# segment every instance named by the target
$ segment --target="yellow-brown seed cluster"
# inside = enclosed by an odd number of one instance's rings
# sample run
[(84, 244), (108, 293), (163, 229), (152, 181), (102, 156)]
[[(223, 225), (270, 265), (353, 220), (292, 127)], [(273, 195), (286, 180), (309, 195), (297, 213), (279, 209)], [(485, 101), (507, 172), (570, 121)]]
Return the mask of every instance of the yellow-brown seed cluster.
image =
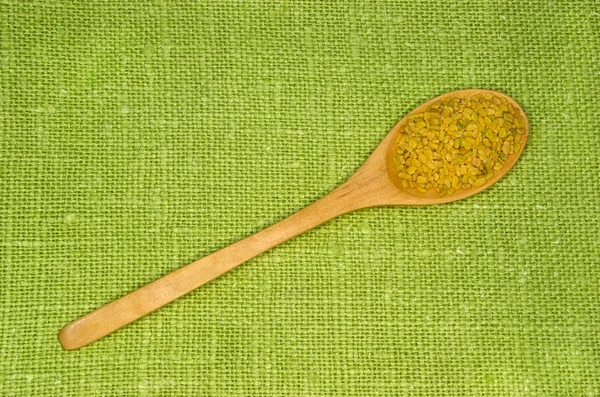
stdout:
[(421, 193), (426, 193), (432, 189), (442, 196), (454, 193), (456, 190), (482, 186), (503, 168), (509, 155), (516, 153), (520, 150), (520, 143), (524, 133), (525, 121), (519, 110), (514, 108), (505, 98), (489, 94), (477, 95), (465, 99), (451, 98), (432, 104), (425, 112), (409, 115), (407, 122), (401, 126), (396, 141), (396, 155), (393, 160), (403, 187), (414, 189)]

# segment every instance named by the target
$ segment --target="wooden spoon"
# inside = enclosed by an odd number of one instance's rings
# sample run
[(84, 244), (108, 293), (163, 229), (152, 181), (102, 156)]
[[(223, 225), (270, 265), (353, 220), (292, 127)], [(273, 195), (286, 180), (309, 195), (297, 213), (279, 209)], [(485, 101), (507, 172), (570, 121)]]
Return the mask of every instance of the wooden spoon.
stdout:
[(467, 98), (477, 94), (484, 95), (489, 93), (504, 98), (525, 118), (525, 129), (518, 153), (509, 156), (504, 167), (483, 186), (466, 190), (460, 189), (452, 194), (440, 198), (433, 189), (424, 194), (408, 189), (403, 189), (393, 162), (395, 151), (395, 141), (400, 125), (406, 122), (408, 115), (401, 120), (387, 135), (363, 165), (344, 183), (325, 197), (283, 220), (259, 232), (177, 270), (66, 325), (59, 334), (59, 339), (64, 349), (78, 349), (136, 320), (182, 296), (252, 258), (283, 242), (342, 214), (367, 207), (400, 205), (409, 206), (446, 203), (469, 197), (486, 189), (498, 181), (510, 170), (521, 154), (529, 134), (529, 122), (522, 109), (514, 99), (502, 93), (485, 90), (462, 90), (445, 94), (419, 106), (410, 113), (422, 113), (436, 101), (444, 100), (450, 97)]

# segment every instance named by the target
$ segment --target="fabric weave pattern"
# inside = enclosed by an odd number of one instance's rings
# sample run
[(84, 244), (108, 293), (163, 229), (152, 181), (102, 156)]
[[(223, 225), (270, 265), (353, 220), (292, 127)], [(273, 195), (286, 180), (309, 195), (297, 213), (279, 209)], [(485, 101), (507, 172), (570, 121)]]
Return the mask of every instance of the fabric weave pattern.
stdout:
[[(597, 1), (406, 1), (299, 2), (217, 1), (87, 2), (2, 0), (0, 12), (0, 396), (384, 396), (595, 396), (600, 394), (600, 111), (600, 7)], [(465, 87), (493, 89), (512, 95), (526, 110), (533, 130), (522, 158), (503, 180), (485, 192), (457, 203), (423, 208), (373, 208), (346, 215), (279, 246), (153, 314), (79, 351), (62, 351), (56, 335), (64, 324), (165, 274), (280, 220), (331, 191), (357, 169), (389, 130), (407, 112), (432, 97)]]

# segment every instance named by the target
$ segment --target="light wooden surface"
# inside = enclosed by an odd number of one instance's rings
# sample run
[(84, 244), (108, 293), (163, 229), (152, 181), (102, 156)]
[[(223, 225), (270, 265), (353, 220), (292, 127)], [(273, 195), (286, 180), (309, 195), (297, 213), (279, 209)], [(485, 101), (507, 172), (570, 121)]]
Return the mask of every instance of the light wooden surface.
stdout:
[(342, 214), (366, 207), (400, 205), (427, 205), (451, 202), (473, 195), (487, 188), (502, 178), (512, 167), (524, 149), (529, 133), (529, 122), (521, 107), (512, 98), (499, 92), (484, 90), (462, 90), (443, 95), (421, 105), (411, 112), (422, 112), (435, 101), (452, 96), (461, 98), (479, 94), (489, 93), (506, 98), (525, 118), (525, 133), (521, 142), (521, 150), (508, 158), (506, 166), (482, 187), (458, 191), (449, 196), (439, 197), (433, 191), (426, 194), (411, 193), (401, 188), (392, 161), (394, 142), (399, 127), (405, 120), (408, 114), (391, 130), (363, 165), (345, 183), (323, 198), (285, 219), (259, 232), (177, 270), (66, 325), (59, 334), (59, 341), (66, 350), (76, 349), (91, 343), (165, 305), (269, 249), (287, 240)]

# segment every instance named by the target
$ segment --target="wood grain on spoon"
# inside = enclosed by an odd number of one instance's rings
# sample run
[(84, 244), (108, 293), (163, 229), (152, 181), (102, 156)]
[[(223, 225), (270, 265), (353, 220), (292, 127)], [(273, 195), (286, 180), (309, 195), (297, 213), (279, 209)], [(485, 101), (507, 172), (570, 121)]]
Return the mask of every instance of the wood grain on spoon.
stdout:
[(395, 138), (401, 125), (406, 122), (408, 115), (403, 118), (387, 135), (363, 165), (343, 184), (323, 198), (285, 219), (259, 232), (177, 270), (74, 321), (64, 327), (58, 335), (63, 348), (71, 350), (85, 346), (167, 304), (254, 257), (285, 241), (344, 213), (368, 207), (402, 205), (411, 206), (447, 203), (469, 197), (486, 189), (498, 181), (512, 168), (524, 149), (529, 133), (529, 122), (521, 107), (510, 97), (499, 92), (484, 90), (464, 90), (448, 93), (416, 107), (410, 114), (423, 112), (435, 102), (453, 97), (462, 99), (490, 93), (495, 96), (505, 98), (525, 119), (525, 132), (520, 143), (520, 150), (507, 158), (505, 166), (481, 187), (458, 191), (440, 198), (434, 190), (423, 193), (414, 193), (401, 187), (392, 159), (395, 148)]

